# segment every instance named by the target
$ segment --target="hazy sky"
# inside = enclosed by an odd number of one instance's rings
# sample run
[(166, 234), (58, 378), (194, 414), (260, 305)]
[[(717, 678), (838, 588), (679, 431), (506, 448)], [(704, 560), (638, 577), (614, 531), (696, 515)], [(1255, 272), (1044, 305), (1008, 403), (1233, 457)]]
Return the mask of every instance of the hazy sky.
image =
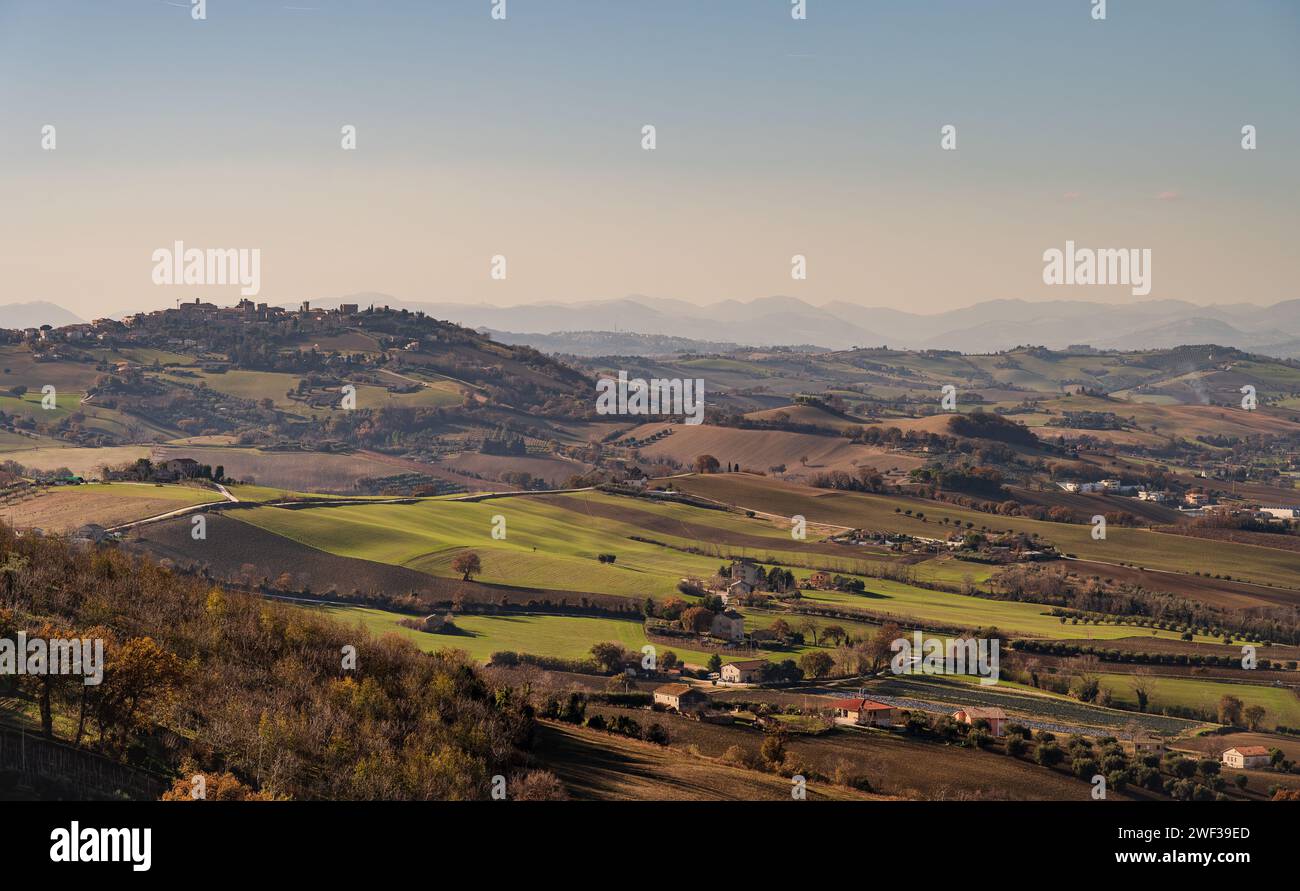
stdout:
[[(1106, 21), (1092, 20), (1092, 0), (809, 0), (807, 21), (792, 20), (789, 0), (508, 0), (506, 21), (491, 19), (492, 0), (207, 0), (207, 21), (193, 21), (188, 0), (0, 0), (0, 303), (48, 299), (86, 317), (202, 297), (234, 303), (238, 288), (154, 286), (152, 252), (182, 239), (188, 247), (261, 249), (262, 299), (276, 302), (376, 290), (410, 300), (510, 303), (599, 299), (638, 293), (706, 302), (781, 294), (931, 312), (993, 298), (1135, 300), (1127, 287), (1050, 287), (1042, 284), (1043, 252), (1070, 239), (1085, 247), (1150, 248), (1154, 298), (1268, 303), (1300, 296), (1300, 5), (1294, 0), (1109, 0)], [(808, 256), (808, 280), (791, 280), (790, 256)], [(957, 126), (957, 151), (940, 150), (940, 127)], [(507, 281), (488, 276), (494, 254), (508, 257)], [(1241, 150), (1244, 124), (1258, 127), (1258, 151)], [(357, 127), (357, 150), (342, 151), (340, 127)], [(642, 125), (657, 127), (657, 150), (641, 149)], [(56, 150), (42, 150), (41, 127), (56, 126)]]

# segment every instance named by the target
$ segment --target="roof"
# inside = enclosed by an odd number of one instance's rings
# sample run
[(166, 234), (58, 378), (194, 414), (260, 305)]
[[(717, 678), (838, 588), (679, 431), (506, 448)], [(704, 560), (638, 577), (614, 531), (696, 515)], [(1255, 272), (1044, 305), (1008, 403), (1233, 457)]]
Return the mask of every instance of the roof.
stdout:
[(963, 707), (957, 711), (964, 712), (972, 721), (980, 719), (1006, 719), (1007, 715), (1001, 708), (993, 707), (989, 708), (973, 707)]
[(1268, 748), (1264, 746), (1241, 746), (1226, 750), (1224, 754), (1235, 752), (1243, 756), (1268, 756), (1270, 753)]
[(744, 615), (733, 609), (726, 609), (721, 615), (731, 619), (743, 619)]
[(653, 692), (658, 695), (680, 696), (695, 689), (691, 685), (682, 683), (668, 684), (656, 688)]
[(767, 664), (767, 660), (761, 659), (754, 660), (738, 660), (725, 663), (723, 667), (731, 665), (741, 669), (750, 669), (759, 668)]
[(868, 711), (891, 710), (896, 707), (887, 705), (864, 698), (837, 699), (829, 704), (828, 708), (859, 712)]

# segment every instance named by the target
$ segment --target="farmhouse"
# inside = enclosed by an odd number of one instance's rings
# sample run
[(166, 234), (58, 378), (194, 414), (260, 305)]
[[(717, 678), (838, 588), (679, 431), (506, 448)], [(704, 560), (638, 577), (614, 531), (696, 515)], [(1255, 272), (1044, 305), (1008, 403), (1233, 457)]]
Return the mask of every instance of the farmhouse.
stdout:
[(989, 726), (989, 732), (994, 736), (1003, 736), (1007, 718), (1005, 712), (1000, 708), (965, 707), (953, 713), (952, 718), (961, 723), (973, 726), (981, 720), (987, 722)]
[(714, 615), (711, 628), (711, 635), (731, 641), (743, 641), (745, 636), (744, 625), (744, 616), (733, 609), (728, 609), (721, 613)]
[(653, 691), (654, 703), (676, 711), (680, 713), (705, 706), (708, 701), (708, 696), (690, 684), (664, 684)]
[(1138, 735), (1130, 739), (1122, 741), (1121, 745), (1124, 751), (1131, 756), (1138, 757), (1149, 754), (1163, 754), (1166, 748), (1163, 739), (1157, 736), (1147, 735)]
[(730, 577), (734, 582), (738, 580), (746, 583), (750, 586), (751, 590), (760, 583), (762, 571), (752, 558), (741, 558), (732, 561), (730, 568)]
[(857, 699), (840, 699), (829, 704), (834, 714), (833, 719), (837, 725), (864, 726), (894, 726), (902, 720), (902, 710), (898, 708), (863, 698)]
[(808, 579), (808, 586), (819, 590), (826, 589), (832, 586), (831, 574), (823, 571), (816, 571), (811, 574)]
[(753, 585), (742, 580), (735, 580), (728, 585), (723, 596), (723, 602), (726, 604), (742, 600), (748, 597), (752, 594), (754, 589)]
[(767, 664), (766, 660), (758, 659), (728, 662), (722, 665), (720, 674), (722, 681), (730, 683), (755, 683), (761, 679), (761, 671)]
[(179, 458), (160, 462), (156, 467), (155, 478), (162, 476), (168, 476), (174, 479), (195, 476), (199, 465), (198, 461), (190, 458)]
[(109, 534), (103, 526), (94, 523), (84, 525), (78, 528), (72, 537), (75, 544), (80, 542), (97, 544), (102, 542), (107, 538)]
[(1226, 766), (1236, 768), (1254, 768), (1267, 767), (1271, 760), (1269, 750), (1263, 746), (1243, 746), (1228, 749), (1222, 753), (1222, 763)]

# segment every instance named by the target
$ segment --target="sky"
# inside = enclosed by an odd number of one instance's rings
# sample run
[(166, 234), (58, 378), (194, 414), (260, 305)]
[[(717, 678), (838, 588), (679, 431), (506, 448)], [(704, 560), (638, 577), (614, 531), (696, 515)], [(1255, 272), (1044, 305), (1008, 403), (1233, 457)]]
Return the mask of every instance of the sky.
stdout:
[[(1293, 0), (1108, 0), (1105, 20), (1093, 19), (1093, 0), (807, 0), (807, 19), (792, 19), (790, 0), (507, 0), (505, 20), (492, 18), (493, 0), (206, 0), (206, 20), (194, 20), (190, 0), (0, 0), (0, 304), (48, 299), (83, 317), (172, 305), (176, 299), (239, 300), (239, 286), (154, 284), (154, 251), (182, 241), (187, 247), (260, 250), (260, 300), (276, 303), (377, 291), (411, 301), (511, 304), (620, 298), (634, 293), (703, 303), (778, 295), (933, 313), (998, 298), (1268, 304), (1300, 296), (1300, 2)], [(1151, 293), (1143, 299), (1123, 285), (1045, 285), (1043, 253), (1070, 240), (1082, 247), (1151, 250)], [(807, 279), (791, 278), (791, 257), (807, 257)], [(1241, 128), (1256, 127), (1257, 149), (1243, 151)], [(956, 127), (956, 150), (941, 148), (943, 126)], [(342, 149), (342, 127), (356, 127), (356, 150)], [(506, 279), (491, 277), (496, 255), (506, 257)], [(644, 126), (655, 126), (656, 148), (642, 148)], [(41, 145), (46, 124), (54, 126), (55, 149)]]

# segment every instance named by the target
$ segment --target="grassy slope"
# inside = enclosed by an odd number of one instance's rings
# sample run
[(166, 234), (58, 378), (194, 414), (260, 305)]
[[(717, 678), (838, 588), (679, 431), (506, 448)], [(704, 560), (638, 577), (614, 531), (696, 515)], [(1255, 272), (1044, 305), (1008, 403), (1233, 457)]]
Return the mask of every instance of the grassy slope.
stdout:
[[(339, 555), (390, 563), (445, 577), (455, 576), (450, 567), (454, 556), (468, 546), (480, 554), (484, 569), (480, 580), (503, 584), (661, 598), (674, 594), (678, 580), (685, 575), (710, 576), (720, 560), (626, 539), (640, 530), (635, 526), (558, 508), (546, 498), (520, 497), (475, 503), (433, 500), (412, 504), (353, 505), (327, 509), (293, 510), (258, 508), (230, 515), (306, 545)], [(931, 590), (874, 578), (864, 578), (869, 596), (807, 590), (808, 600), (964, 627), (996, 626), (1004, 632), (1060, 638), (1133, 636), (1131, 626), (1063, 625), (1041, 605), (995, 601)], [(707, 522), (724, 532), (728, 523), (750, 535), (760, 524), (742, 517), (680, 506), (636, 502), (639, 509), (678, 517), (689, 522)], [(492, 516), (506, 517), (507, 540), (491, 539)], [(618, 554), (616, 564), (600, 564), (594, 556), (606, 551)], [(700, 542), (654, 533), (655, 540), (672, 539), (688, 546)], [(592, 495), (624, 505), (628, 499)], [(775, 540), (788, 540), (787, 534), (775, 529)], [(1176, 638), (1172, 632), (1160, 632), (1160, 636)]]
[[(1300, 726), (1300, 697), (1290, 688), (1175, 677), (1151, 676), (1145, 679), (1151, 689), (1151, 707), (1158, 708), (1165, 705), (1214, 709), (1223, 695), (1232, 695), (1241, 699), (1245, 706), (1258, 705), (1267, 710), (1262, 726), (1269, 729), (1281, 725), (1292, 727)], [(1102, 685), (1111, 691), (1115, 701), (1137, 707), (1129, 676), (1120, 674), (1104, 674), (1099, 676)]]
[[(679, 478), (672, 481), (678, 488), (744, 507), (788, 515), (802, 513), (811, 521), (878, 529), (885, 528), (926, 537), (941, 537), (954, 529), (941, 521), (973, 522), (976, 529), (1013, 530), (1037, 534), (1063, 551), (1096, 562), (1124, 563), (1171, 572), (1199, 571), (1230, 575), (1234, 578), (1294, 589), (1300, 586), (1300, 555), (1282, 550), (1201, 540), (1147, 530), (1110, 526), (1106, 539), (1098, 542), (1091, 537), (1091, 526), (1055, 523), (981, 513), (918, 499), (813, 490), (779, 483), (759, 477), (733, 474)], [(1122, 510), (1125, 498), (1113, 498), (1114, 510)], [(895, 508), (914, 511), (912, 518), (895, 512)], [(924, 513), (924, 521), (914, 515)]]

